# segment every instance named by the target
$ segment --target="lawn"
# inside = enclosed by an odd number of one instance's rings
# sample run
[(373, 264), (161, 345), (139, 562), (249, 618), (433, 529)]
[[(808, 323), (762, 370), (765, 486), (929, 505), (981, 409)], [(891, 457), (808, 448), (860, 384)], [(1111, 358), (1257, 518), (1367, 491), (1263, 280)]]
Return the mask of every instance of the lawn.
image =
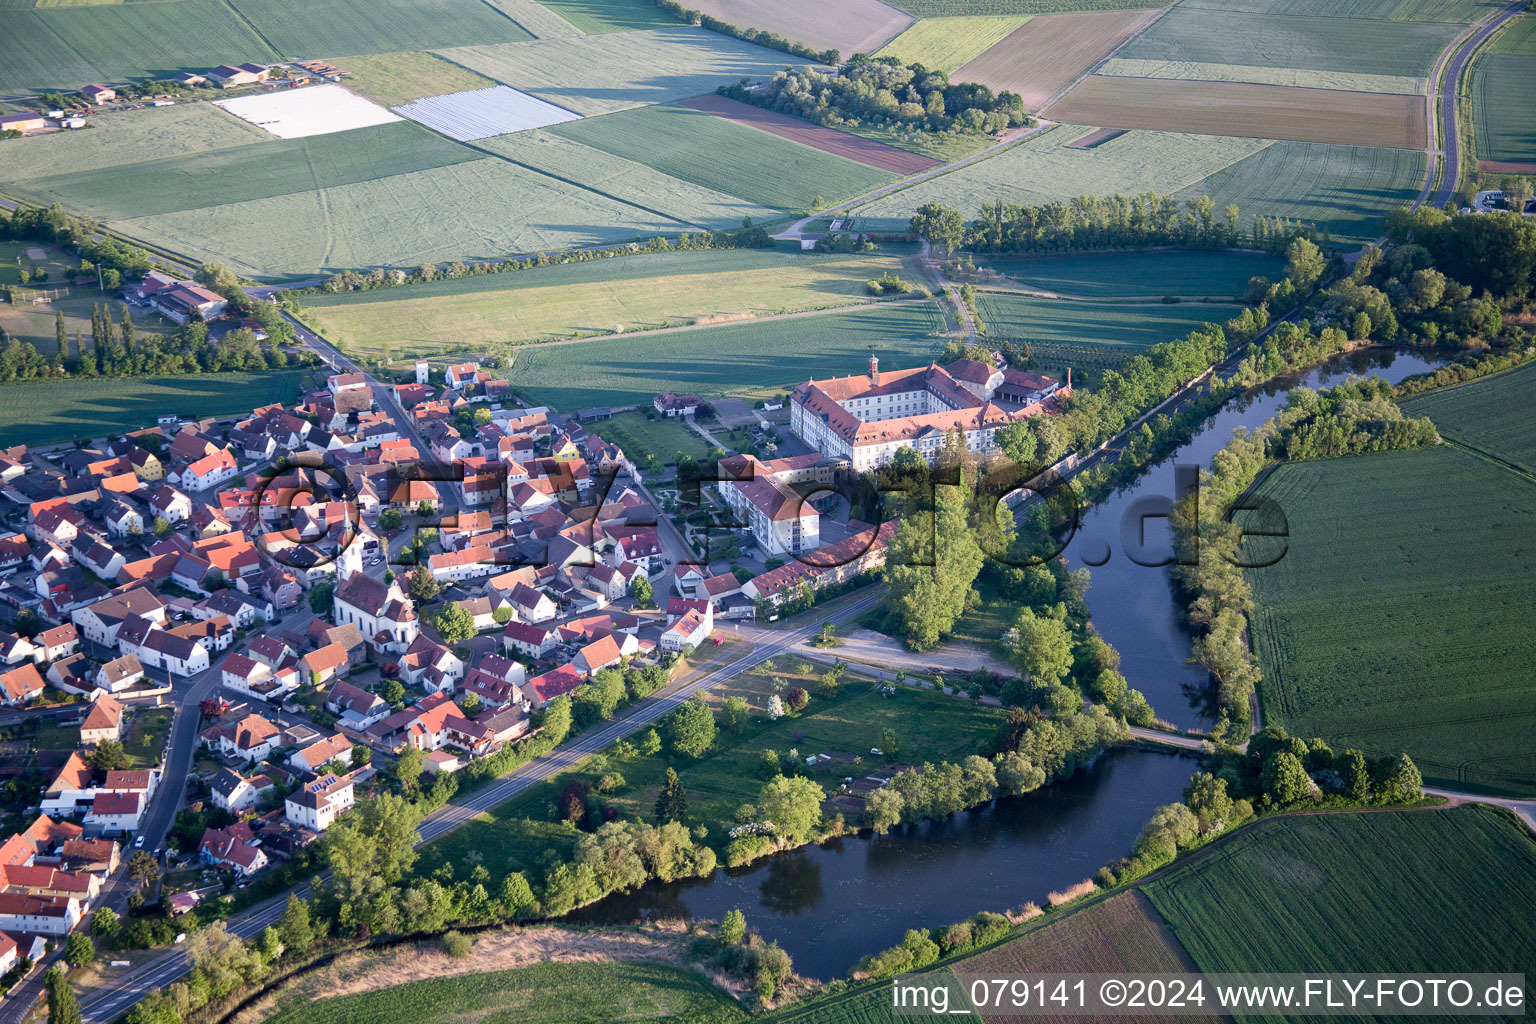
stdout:
[(1380, 756), (1407, 750), (1434, 784), (1536, 794), (1530, 739), (1536, 726), (1536, 691), (1531, 688), (1530, 666), (1536, 663), (1536, 630), (1528, 612), (1536, 598), (1536, 484), (1490, 461), (1446, 446), (1434, 449), (1281, 465), (1258, 490), (1281, 506), (1288, 521), (1288, 550), (1276, 565), (1248, 572), (1254, 593), (1251, 640), (1264, 668), (1260, 691), (1264, 722), (1282, 725), (1295, 734), (1324, 736), (1335, 749), (1354, 746)]
[(422, 263), (535, 252), (653, 237), (678, 231), (677, 222), (495, 158), (489, 158), (323, 189), (130, 220), (115, 225), (120, 231), (199, 261), (222, 261), (241, 274), (264, 277), (383, 265), (413, 268)]
[(482, 155), (407, 121), (367, 127), (345, 132), (238, 146), (102, 169), (81, 170), (35, 178), (14, 187), (21, 196), (44, 206), (57, 201), (71, 210), (114, 222), (325, 189), (480, 159)]
[(303, 371), (286, 370), (258, 373), (196, 374), (119, 379), (99, 378), (25, 382), (0, 386), (0, 445), (42, 444), (80, 437), (97, 437), (152, 426), (158, 414), (173, 413), (183, 416), (219, 416), (247, 412), (253, 407), (271, 403), (290, 404), (296, 399)]
[(136, 768), (152, 767), (160, 765), (162, 752), (173, 717), (173, 709), (166, 707), (140, 707), (133, 711), (129, 733), (124, 742), (125, 750), (132, 764)]
[(1490, 52), (1477, 59), (1472, 79), (1477, 156), (1484, 160), (1536, 163), (1536, 102), (1532, 99), (1528, 85), (1536, 74), (1536, 53)]
[(521, 1024), (577, 1024), (614, 1019), (619, 1012), (624, 1020), (662, 1020), (693, 1024), (732, 1024), (747, 1017), (730, 996), (691, 971), (669, 965), (643, 963), (579, 962), (542, 964), (518, 969), (444, 977), (361, 993), (298, 1001), (266, 1019), (271, 1024), (459, 1024), (466, 1020), (517, 1021)]
[(1145, 893), (1203, 972), (1518, 972), (1536, 961), (1536, 842), (1510, 814), (1478, 805), (1449, 810), (1285, 817), (1266, 821), (1145, 886)]
[[(869, 748), (886, 745), (885, 730), (893, 730), (901, 744), (895, 760), (905, 763), (959, 759), (976, 751), (979, 743), (990, 741), (1003, 717), (1001, 710), (905, 686), (884, 697), (869, 680), (846, 676), (838, 695), (830, 700), (814, 696), (805, 712), (769, 723), (764, 714), (774, 675), (784, 679), (787, 687), (810, 686), (825, 667), (783, 656), (772, 675), (758, 668), (745, 673), (709, 695), (714, 704), (731, 695), (745, 695), (755, 718), (738, 736), (723, 731), (714, 751), (698, 761), (672, 759), (687, 792), (690, 824), (707, 824), (712, 838), (721, 840), (739, 805), (755, 800), (765, 780), (760, 769), (762, 750), (797, 751), (800, 757), (839, 751), (862, 758), (858, 763), (831, 763), (817, 768), (811, 776), (830, 791), (847, 775), (861, 776), (894, 760), (868, 754)], [(565, 855), (578, 834), (573, 826), (553, 822), (550, 808), (561, 789), (574, 777), (593, 783), (605, 773), (617, 771), (627, 780), (624, 788), (604, 798), (624, 817), (650, 820), (669, 759), (638, 754), (621, 757), (608, 750), (500, 805), (426, 848), (416, 871), (428, 875), (443, 861), (459, 866), (476, 850), (494, 879), (511, 870), (537, 870), (540, 849), (553, 848)]]
[(1278, 257), (1257, 253), (1199, 251), (1164, 251), (1156, 252), (1121, 252), (1009, 258), (977, 258), (978, 265), (998, 272), (1026, 286), (1066, 296), (1089, 298), (1117, 298), (1174, 295), (1186, 298), (1225, 298), (1243, 294), (1251, 276), (1266, 276), (1276, 280), (1283, 273), (1284, 261)]
[(564, 409), (645, 402), (664, 389), (707, 396), (732, 395), (754, 398), (783, 393), (801, 380), (862, 373), (871, 352), (892, 369), (929, 363), (942, 348), (942, 313), (933, 301), (870, 306), (856, 311), (785, 318), (757, 324), (733, 324), (658, 334), (519, 349), (510, 378), (513, 385), (539, 402)]
[(1536, 419), (1513, 411), (1530, 409), (1536, 401), (1536, 367), (1526, 366), (1510, 372), (1455, 388), (1430, 392), (1404, 399), (1401, 405), (1411, 416), (1430, 416), (1443, 436), (1459, 444), (1516, 466), (1536, 476)]
[(674, 177), (764, 206), (782, 210), (808, 210), (817, 196), (829, 203), (870, 190), (894, 179), (893, 174), (707, 113), (678, 106), (662, 105), (573, 122), (550, 129), (551, 133), (649, 166)]
[[(0, 303), (0, 326), (19, 342), (34, 344), (40, 353), (52, 354), (57, 346), (56, 313), (63, 312), (65, 322), (66, 340), (73, 352), (77, 333), (83, 346), (90, 346), (92, 310), (95, 305), (105, 302), (115, 322), (120, 322), (122, 304), (110, 293), (103, 292), (93, 285), (75, 286), (59, 273), (60, 261), (50, 259), (41, 265), (49, 268), (50, 278), (47, 282), (28, 286), (28, 296), (55, 289), (67, 289), (68, 295), (62, 294), (43, 305), (24, 300), (20, 304)], [(137, 334), (162, 333), (175, 329), (177, 325), (159, 314), (140, 309), (130, 313)], [(0, 267), (0, 284), (15, 284), (18, 268), (13, 263)], [(0, 243), (0, 253), (5, 253), (7, 246)], [(30, 242), (19, 248), (31, 248)]]
[(400, 52), (346, 58), (343, 63), (350, 77), (344, 83), (349, 90), (385, 106), (395, 106), (416, 98), (490, 87), (494, 82), (428, 52)]
[[(888, 255), (822, 255), (734, 249), (637, 256), (462, 279), (428, 285), (314, 298), (310, 313), (328, 336), (362, 352), (378, 352), (387, 346), (417, 354), (480, 351), (488, 347), (690, 323), (706, 317), (749, 317), (790, 311), (848, 305), (868, 301), (866, 281), (902, 270), (900, 258)], [(467, 280), (479, 286), (472, 289), (454, 287)], [(372, 299), (331, 304), (328, 299)]]
[(478, 0), (230, 0), (231, 6), (285, 56), (338, 58), (356, 55), (410, 51), (475, 44), (510, 43), (532, 40), (532, 35), (495, 8)]
[(649, 420), (643, 411), (632, 411), (618, 414), (608, 421), (591, 424), (588, 430), (621, 447), (631, 460), (643, 466), (653, 454), (661, 464), (676, 464), (679, 452), (698, 460), (708, 454), (710, 447), (701, 436), (678, 420), (659, 416)]
[(1011, 33), (1027, 20), (1027, 16), (1015, 15), (928, 18), (918, 21), (879, 51), (878, 56), (894, 56), (905, 63), (920, 62), (927, 68), (953, 72)]
[(539, 172), (574, 183), (627, 204), (656, 211), (684, 225), (715, 230), (739, 228), (745, 216), (761, 222), (779, 215), (775, 209), (665, 173), (645, 164), (544, 130), (537, 129), (480, 140), (476, 145)]
[[(679, 25), (663, 17), (668, 27), (568, 38), (543, 39), (524, 44), (462, 46), (439, 52), (443, 57), (486, 76), (588, 117), (712, 92), (718, 86), (744, 77), (767, 78), (788, 65), (804, 65), (804, 60), (695, 27)], [(649, 11), (651, 5), (635, 0)]]

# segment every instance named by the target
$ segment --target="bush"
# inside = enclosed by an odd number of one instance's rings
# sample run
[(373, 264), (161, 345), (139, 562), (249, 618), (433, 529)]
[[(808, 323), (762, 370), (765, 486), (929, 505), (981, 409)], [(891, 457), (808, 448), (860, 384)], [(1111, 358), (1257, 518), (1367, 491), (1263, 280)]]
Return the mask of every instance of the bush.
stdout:
[(441, 938), (441, 944), (444, 952), (455, 958), (463, 958), (468, 957), (472, 950), (473, 942), (471, 938), (456, 930), (452, 930), (445, 933)]

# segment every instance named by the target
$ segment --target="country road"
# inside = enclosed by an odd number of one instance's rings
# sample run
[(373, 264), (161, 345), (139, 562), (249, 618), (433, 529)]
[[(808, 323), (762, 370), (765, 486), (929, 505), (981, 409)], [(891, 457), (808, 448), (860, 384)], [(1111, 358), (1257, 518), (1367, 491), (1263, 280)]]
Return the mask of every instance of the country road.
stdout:
[[(1438, 127), (1439, 150), (1432, 136), (1430, 142), (1426, 184), (1416, 206), (1428, 200), (1433, 207), (1445, 207), (1451, 202), (1461, 178), (1460, 134), (1457, 121), (1459, 88), (1463, 72), (1473, 53), (1507, 21), (1525, 9), (1527, 0), (1515, 0), (1505, 7), (1489, 15), (1475, 25), (1443, 53), (1431, 78), (1432, 88), (1439, 83), (1430, 101), (1431, 126)], [(1437, 173), (1437, 156), (1439, 160), (1438, 187), (1434, 186)], [(1438, 119), (1433, 115), (1438, 104)]]

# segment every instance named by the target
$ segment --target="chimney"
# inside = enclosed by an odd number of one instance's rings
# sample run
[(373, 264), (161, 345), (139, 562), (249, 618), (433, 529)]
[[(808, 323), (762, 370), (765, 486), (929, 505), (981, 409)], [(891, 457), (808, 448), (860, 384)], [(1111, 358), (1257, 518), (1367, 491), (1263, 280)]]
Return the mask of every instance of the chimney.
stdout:
[(1067, 369), (1066, 390), (1071, 391), (1071, 377), (1072, 371), (1070, 365)]
[(878, 386), (880, 382), (880, 375), (878, 367), (878, 357), (871, 355), (869, 359), (868, 368), (868, 375), (873, 384)]

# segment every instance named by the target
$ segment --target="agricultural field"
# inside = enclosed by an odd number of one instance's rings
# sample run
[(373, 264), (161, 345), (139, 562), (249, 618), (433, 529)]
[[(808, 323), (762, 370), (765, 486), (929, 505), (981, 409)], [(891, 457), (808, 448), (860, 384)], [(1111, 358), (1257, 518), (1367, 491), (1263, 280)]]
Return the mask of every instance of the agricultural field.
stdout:
[[(908, 64), (915, 62), (951, 74), (999, 42), (1027, 21), (1027, 16), (971, 16), (928, 18), (918, 21), (879, 51), (878, 56), (893, 56)], [(954, 76), (955, 81), (972, 80)]]
[(476, 145), (516, 163), (608, 196), (621, 202), (663, 214), (682, 225), (717, 230), (738, 228), (746, 216), (758, 222), (778, 216), (778, 211), (659, 171), (652, 167), (539, 129), (481, 140)]
[[(637, 31), (679, 24), (646, 0), (541, 0), (541, 5), (553, 11), (580, 34), (598, 34)], [(541, 39), (557, 35), (553, 32), (540, 33), (534, 29)], [(509, 16), (517, 18), (515, 11), (507, 9)]]
[(1008, 340), (1020, 347), (1028, 346), (1032, 369), (1058, 375), (1071, 366), (1080, 371), (1118, 367), (1127, 357), (1155, 344), (1179, 338), (1206, 322), (1223, 322), (1240, 312), (1240, 306), (1191, 303), (1136, 305), (1041, 299), (1014, 293), (979, 291), (976, 311), (985, 325), (987, 338)]
[[(991, 738), (1004, 717), (999, 709), (914, 688), (898, 687), (892, 696), (882, 696), (868, 679), (848, 673), (837, 696), (826, 700), (813, 695), (805, 712), (770, 723), (764, 713), (773, 675), (784, 679), (788, 687), (812, 686), (824, 666), (781, 657), (776, 674), (755, 668), (708, 695), (714, 703), (733, 695), (746, 697), (754, 717), (738, 736), (722, 730), (716, 749), (699, 760), (673, 763), (687, 791), (691, 821), (708, 825), (716, 837), (721, 823), (730, 823), (738, 806), (756, 799), (763, 782), (759, 769), (763, 749), (858, 753), (880, 745), (886, 730), (894, 731), (900, 743), (900, 763), (956, 761), (976, 751), (978, 741)], [(499, 805), (424, 849), (415, 871), (428, 876), (442, 863), (460, 864), (472, 849), (484, 852), (484, 865), (496, 879), (513, 870), (535, 870), (540, 847), (571, 845), (578, 834), (573, 824), (552, 821), (546, 808), (573, 777), (593, 783), (606, 772), (617, 771), (627, 780), (623, 789), (604, 797), (621, 817), (651, 819), (668, 760), (641, 754), (621, 757), (609, 749)], [(810, 776), (829, 789), (855, 768), (834, 763), (822, 767)], [(859, 767), (867, 773), (894, 760), (865, 754)]]
[(1395, 207), (1411, 202), (1418, 195), (1425, 176), (1426, 157), (1421, 153), (1402, 150), (1289, 142), (1277, 142), (1181, 190), (1176, 197), (1182, 202), (1209, 194), (1220, 211), (1228, 204), (1237, 204), (1245, 224), (1255, 214), (1291, 218), (1328, 232), (1335, 243), (1362, 244), (1379, 236), (1385, 215)]
[(659, 391), (759, 398), (782, 393), (806, 377), (823, 378), (861, 372), (872, 353), (886, 366), (898, 368), (928, 363), (942, 348), (943, 313), (933, 301), (878, 304), (853, 311), (790, 317), (762, 323), (732, 324), (631, 337), (529, 347), (518, 351), (510, 378), (513, 386), (540, 403), (568, 410), (595, 405), (628, 405), (648, 401)]
[(214, 105), (233, 115), (256, 125), (275, 137), (289, 139), (343, 132), (397, 122), (400, 116), (335, 84), (325, 84), (306, 88), (261, 92), (230, 99), (214, 101)]
[(680, 100), (678, 106), (711, 113), (830, 154), (847, 158), (871, 167), (901, 175), (912, 174), (938, 165), (937, 160), (864, 136), (815, 125), (804, 120), (715, 94)]
[[(1502, 163), (1528, 164), (1536, 171), (1536, 102), (1532, 101), (1529, 84), (1536, 75), (1536, 53), (1490, 52), (1479, 57), (1473, 70), (1471, 87), (1475, 127), (1476, 152), (1480, 160)], [(1528, 18), (1533, 24), (1536, 18)]]
[(953, 80), (984, 83), (996, 92), (1012, 91), (1022, 95), (1027, 110), (1038, 111), (1058, 92), (1067, 87), (1122, 43), (1147, 26), (1160, 12), (1153, 10), (1070, 13), (1035, 17), (957, 71)]
[(1095, 74), (1140, 79), (1164, 79), (1224, 82), (1375, 93), (1423, 95), (1427, 90), (1427, 80), (1418, 77), (1381, 75), (1343, 71), (1321, 71), (1291, 68), (1275, 68), (1251, 65), (1114, 57), (1103, 63)]
[(521, 1024), (562, 1024), (611, 1019), (616, 1007), (622, 1007), (625, 1021), (677, 1021), (683, 1024), (734, 1024), (747, 1016), (730, 996), (690, 970), (660, 963), (575, 962), (543, 964), (495, 972), (461, 974), (359, 993), (298, 1001), (266, 1019), (271, 1024), (352, 1024), (387, 1021), (391, 1024), (455, 1024), (466, 1019), (516, 1020)]
[(1284, 261), (1278, 257), (1257, 253), (1182, 251), (1122, 252), (1007, 258), (978, 258), (977, 263), (1021, 284), (1065, 296), (1101, 299), (1174, 295), (1189, 299), (1206, 297), (1223, 298), (1242, 295), (1250, 277), (1263, 275), (1275, 280), (1283, 273)]
[(146, 3), (4, 11), (5, 31), (0, 34), (0, 95), (26, 94), (45, 89), (76, 89), (91, 81), (114, 82), (147, 76), (168, 77), (183, 70), (201, 71), (228, 61), (273, 62), (280, 58), (223, 0), (182, 0), (172, 3)]
[(272, 135), (207, 103), (180, 103), (164, 108), (149, 107), (90, 119), (87, 129), (10, 140), (0, 167), (0, 181), (7, 191), (15, 191), (17, 186), (65, 171), (90, 171), (272, 142)]
[(783, 312), (851, 305), (868, 301), (866, 281), (903, 270), (900, 258), (886, 255), (825, 255), (739, 250), (635, 256), (375, 291), (322, 296), (311, 299), (310, 314), (330, 338), (360, 353), (379, 353), (388, 347), (417, 354), (471, 353), (493, 347), (690, 323), (709, 318), (743, 319)]
[(786, 66), (805, 63), (798, 58), (714, 33), (702, 28), (674, 25), (670, 27), (583, 37), (539, 40), (531, 43), (468, 46), (439, 50), (440, 57), (587, 117), (711, 92), (718, 86), (744, 77), (769, 77)]
[(1072, 148), (1070, 144), (1095, 130), (1075, 125), (1061, 125), (1030, 137), (986, 159), (925, 180), (857, 207), (854, 212), (865, 229), (876, 231), (904, 231), (912, 214), (924, 203), (935, 202), (958, 209), (967, 220), (974, 217), (982, 205), (998, 200), (1023, 204), (1068, 201), (1082, 194), (1085, 188), (1100, 187), (1104, 193), (1130, 195), (1151, 191), (1168, 194), (1198, 183), (1226, 167), (1263, 150), (1270, 143), (1250, 139), (1134, 131), (1091, 149)]
[(642, 163), (671, 176), (766, 207), (791, 211), (809, 209), (818, 195), (829, 203), (871, 190), (894, 179), (890, 173), (704, 112), (667, 104), (568, 123), (549, 130), (551, 134)]
[(151, 426), (159, 415), (173, 412), (182, 416), (217, 416), (248, 412), (253, 407), (276, 402), (290, 405), (297, 397), (303, 371), (287, 370), (257, 373), (196, 374), (134, 378), (127, 388), (122, 380), (103, 378), (24, 382), (0, 386), (0, 445), (43, 444), (84, 436), (93, 438)]
[[(1003, 976), (1038, 973), (1069, 973), (1170, 974), (1193, 971), (1195, 966), (1139, 892), (1130, 891), (1088, 907), (951, 965), (951, 970), (958, 975)], [(1043, 1016), (1038, 1019), (1065, 1022), (1080, 1021), (1081, 1015)], [(990, 1022), (1017, 1019), (982, 1014), (981, 1019)]]
[(1531, 409), (1536, 402), (1536, 367), (1526, 367), (1457, 387), (1406, 397), (1401, 403), (1405, 411), (1416, 417), (1427, 416), (1432, 419), (1442, 436), (1462, 446), (1514, 466), (1536, 477), (1536, 421), (1525, 415), (1511, 415), (1512, 410)]
[(392, 107), (422, 97), (490, 87), (494, 82), (428, 52), (400, 52), (346, 58), (344, 64), (349, 76), (345, 81), (346, 88), (379, 104)]
[(1130, 1), (1141, 7), (1161, 7), (1169, 4), (1160, 0), (897, 0), (892, 5), (919, 18), (930, 18), (964, 16), (1024, 16), (1082, 11), (1100, 11), (1123, 10)]
[(419, 50), (475, 44), (512, 43), (533, 39), (532, 35), (507, 16), (480, 0), (229, 0), (232, 7), (284, 56), (324, 55), (327, 59), (369, 54)]
[(1321, 12), (1302, 14), (1271, 13), (1266, 4), (1265, 11), (1187, 8), (1179, 4), (1129, 44), (1118, 56), (1133, 59), (1184, 61), (1426, 78), (1439, 54), (1461, 30), (1459, 23), (1322, 16)]
[(1219, 844), (1143, 888), (1201, 971), (1495, 972), (1521, 970), (1536, 955), (1536, 843), (1512, 815), (1482, 805), (1447, 810), (1282, 817), (1268, 820)]
[(1525, 540), (1536, 526), (1536, 483), (1477, 455), (1444, 446), (1433, 449), (1281, 465), (1258, 490), (1280, 505), (1289, 523), (1287, 550), (1277, 564), (1247, 573), (1255, 595), (1250, 634), (1264, 673), (1259, 688), (1264, 722), (1283, 725), (1296, 735), (1323, 735), (1335, 749), (1352, 746), (1383, 756), (1407, 749), (1429, 781), (1459, 788), (1475, 787), (1506, 793), (1536, 793), (1529, 741), (1536, 726), (1536, 693), (1530, 686), (1529, 666), (1536, 662), (1536, 635), (1527, 612), (1536, 596), (1536, 553)]
[[(484, 0), (490, 5), (505, 14), (539, 39), (577, 37), (586, 34), (555, 12), (556, 2), (542, 4), (532, 0)], [(638, 0), (636, 5), (637, 13), (644, 13), (640, 9), (650, 7), (644, 0)], [(620, 5), (610, 3), (606, 6), (611, 9)], [(653, 14), (661, 13), (652, 8)]]
[(121, 232), (200, 261), (223, 261), (242, 274), (269, 277), (368, 266), (416, 266), (422, 263), (533, 252), (651, 237), (677, 230), (677, 222), (495, 158), (484, 159), (318, 190), (123, 221), (116, 226)]
[(578, 119), (580, 115), (504, 85), (495, 85), (485, 88), (423, 98), (397, 108), (397, 112), (455, 140), (466, 142), (545, 127)]
[(1419, 149), (1426, 145), (1425, 101), (1420, 95), (1378, 94), (1233, 82), (1212, 82), (1169, 79), (1144, 79), (1095, 75), (1089, 77), (1046, 111), (1054, 119), (1112, 127), (1262, 137), (1297, 141)]
[[(337, 133), (246, 145), (105, 168), (34, 177), (8, 187), (18, 195), (43, 205), (58, 201), (70, 210), (113, 222), (325, 189), (474, 160), (483, 156), (406, 121)], [(240, 248), (235, 237), (229, 238), (230, 248)]]
[(817, 0), (691, 0), (687, 6), (741, 28), (758, 28), (810, 46), (817, 50), (837, 49), (845, 60), (854, 53), (873, 53), (895, 38), (914, 22), (909, 15), (878, 0), (840, 0), (834, 5)]
[(1324, 17), (1393, 21), (1419, 21), (1470, 24), (1504, 5), (1497, 0), (1184, 0), (1180, 7), (1225, 12), (1247, 12), (1279, 16)]

